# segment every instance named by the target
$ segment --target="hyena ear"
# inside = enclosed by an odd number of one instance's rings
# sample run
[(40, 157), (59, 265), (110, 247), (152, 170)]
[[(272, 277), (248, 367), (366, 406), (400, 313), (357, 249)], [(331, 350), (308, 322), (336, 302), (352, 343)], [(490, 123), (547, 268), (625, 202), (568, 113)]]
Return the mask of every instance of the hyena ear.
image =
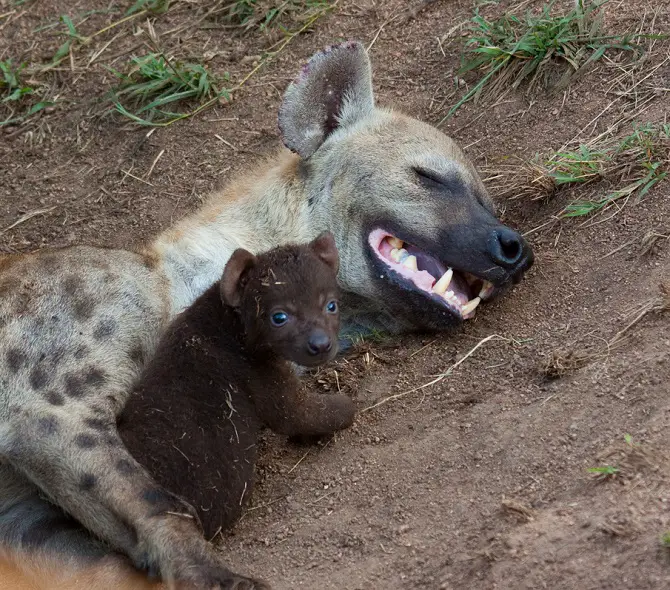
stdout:
[(248, 271), (256, 265), (257, 261), (256, 257), (246, 250), (240, 248), (235, 250), (225, 267), (220, 283), (220, 292), (221, 298), (224, 304), (234, 307), (239, 307), (241, 303), (242, 293), (247, 281), (247, 277)]
[(335, 129), (351, 125), (367, 115), (374, 109), (374, 101), (370, 60), (364, 47), (359, 42), (349, 42), (327, 48), (313, 56), (303, 68), (298, 78), (291, 83), (285, 93), (283, 103), (279, 112), (279, 127), (284, 144), (303, 158), (309, 159)]
[(337, 273), (339, 268), (339, 256), (334, 237), (332, 233), (328, 231), (324, 231), (311, 242), (310, 242), (309, 246), (316, 255), (324, 262), (331, 267), (334, 273)]

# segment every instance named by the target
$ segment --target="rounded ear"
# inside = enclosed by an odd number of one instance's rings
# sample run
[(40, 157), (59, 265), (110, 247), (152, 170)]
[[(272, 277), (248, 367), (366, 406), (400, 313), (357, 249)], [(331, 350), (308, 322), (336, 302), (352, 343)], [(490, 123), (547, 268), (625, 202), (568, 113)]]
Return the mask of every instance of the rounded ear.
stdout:
[(353, 124), (369, 114), (374, 108), (374, 101), (370, 60), (363, 45), (357, 42), (349, 42), (329, 47), (313, 56), (303, 68), (299, 76), (288, 86), (279, 113), (279, 128), (285, 146), (307, 160), (335, 129)]
[(324, 231), (308, 245), (316, 255), (331, 268), (337, 274), (339, 267), (339, 256), (334, 237), (332, 233), (328, 231)]
[(221, 298), (224, 304), (234, 307), (239, 307), (241, 300), (243, 290), (246, 283), (246, 275), (250, 269), (254, 267), (257, 261), (256, 257), (246, 250), (240, 248), (235, 250), (226, 265), (220, 283), (220, 292)]

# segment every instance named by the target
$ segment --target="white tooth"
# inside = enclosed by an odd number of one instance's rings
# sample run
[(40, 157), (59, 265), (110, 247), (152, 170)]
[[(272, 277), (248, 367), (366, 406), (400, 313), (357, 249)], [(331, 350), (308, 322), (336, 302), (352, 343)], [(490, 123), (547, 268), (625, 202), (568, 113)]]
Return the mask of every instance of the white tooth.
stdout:
[(479, 297), (484, 298), (491, 294), (492, 293), (494, 289), (494, 285), (488, 281), (484, 281), (481, 289), (479, 295)]
[(433, 287), (433, 292), (438, 293), (436, 294), (444, 295), (452, 279), (453, 275), (453, 271), (450, 267)]
[(402, 265), (411, 270), (415, 272), (418, 271), (417, 260), (415, 256), (411, 255), (406, 258), (402, 263)]
[(476, 297), (470, 301), (465, 305), (462, 306), (461, 311), (463, 316), (467, 316), (474, 311), (481, 301), (480, 297)]
[(388, 243), (394, 248), (399, 249), (400, 249), (404, 246), (403, 241), (396, 237), (391, 236), (387, 238)]

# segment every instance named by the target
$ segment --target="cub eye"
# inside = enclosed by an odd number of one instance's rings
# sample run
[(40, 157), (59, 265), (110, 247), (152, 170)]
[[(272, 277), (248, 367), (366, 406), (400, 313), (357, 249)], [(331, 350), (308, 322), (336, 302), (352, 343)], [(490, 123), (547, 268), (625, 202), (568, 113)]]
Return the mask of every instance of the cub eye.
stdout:
[(332, 314), (337, 313), (338, 309), (338, 305), (336, 301), (332, 299), (326, 306), (326, 308), (327, 312)]
[(271, 317), (271, 321), (274, 326), (282, 326), (288, 321), (289, 317), (287, 313), (281, 311), (279, 312), (275, 312)]

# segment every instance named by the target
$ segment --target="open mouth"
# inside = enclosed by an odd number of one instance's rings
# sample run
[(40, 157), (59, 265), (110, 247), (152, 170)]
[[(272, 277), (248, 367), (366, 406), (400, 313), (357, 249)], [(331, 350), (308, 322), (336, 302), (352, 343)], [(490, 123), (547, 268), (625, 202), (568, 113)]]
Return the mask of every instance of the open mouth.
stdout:
[(398, 274), (417, 290), (423, 292), (432, 299), (440, 302), (456, 315), (465, 320), (472, 318), (479, 303), (491, 297), (496, 288), (492, 283), (465, 272), (446, 266), (432, 255), (380, 229), (376, 229), (369, 234), (369, 243), (373, 251), (382, 262)]

